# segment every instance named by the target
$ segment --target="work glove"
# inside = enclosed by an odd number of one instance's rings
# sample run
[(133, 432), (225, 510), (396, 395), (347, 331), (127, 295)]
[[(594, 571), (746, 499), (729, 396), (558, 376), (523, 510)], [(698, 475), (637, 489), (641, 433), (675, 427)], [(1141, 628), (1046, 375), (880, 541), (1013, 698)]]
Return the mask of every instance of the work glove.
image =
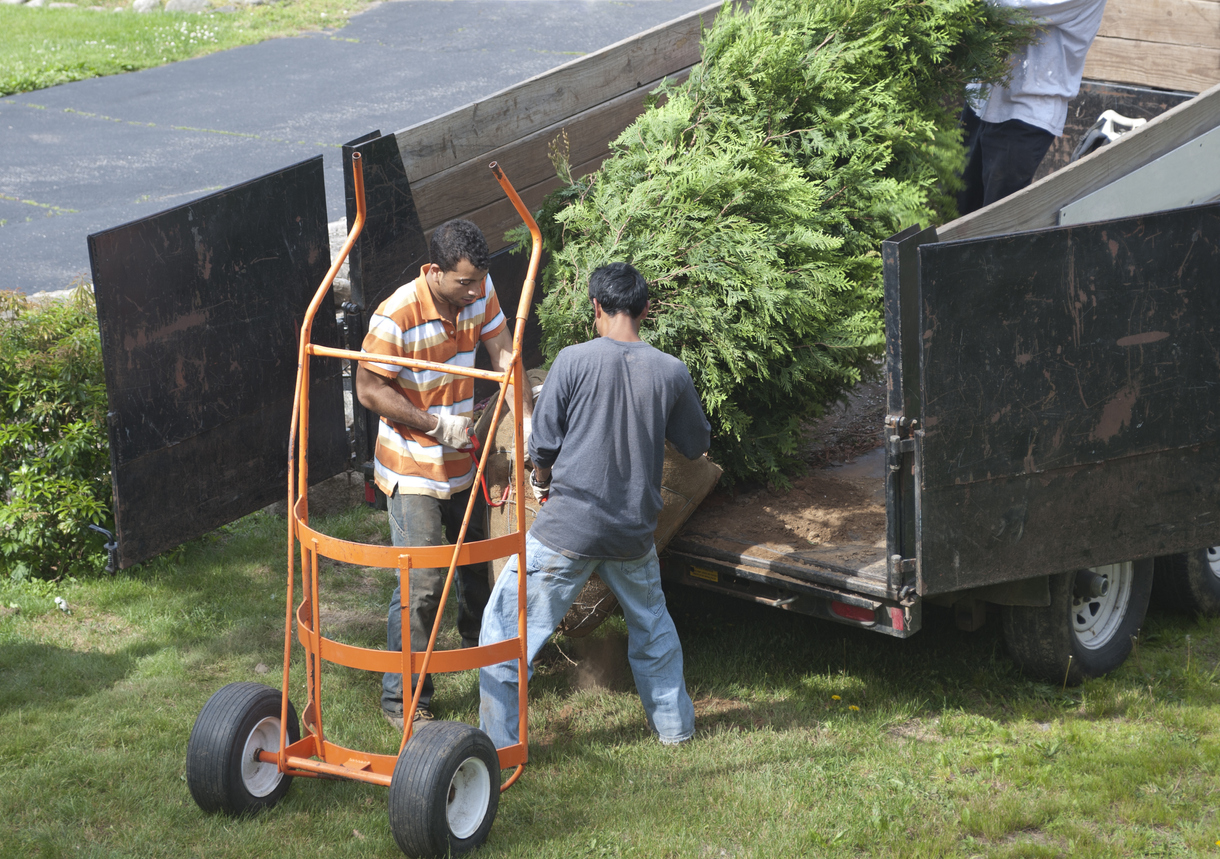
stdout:
[(439, 414), (437, 426), (425, 434), (439, 441), (444, 445), (457, 450), (462, 450), (470, 448), (472, 444), (469, 437), (469, 431), (472, 425), (471, 418), (445, 414)]
[(536, 480), (537, 471), (530, 471), (529, 480), (530, 487), (536, 500), (540, 503), (545, 502), (548, 497), (551, 486), (551, 481), (549, 480), (544, 484), (539, 484)]

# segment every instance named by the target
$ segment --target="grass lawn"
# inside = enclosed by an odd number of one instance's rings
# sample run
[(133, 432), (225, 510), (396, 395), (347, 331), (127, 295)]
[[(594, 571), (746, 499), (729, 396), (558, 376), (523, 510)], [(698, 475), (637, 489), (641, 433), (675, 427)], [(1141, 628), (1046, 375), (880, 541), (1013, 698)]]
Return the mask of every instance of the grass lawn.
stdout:
[[(923, 631), (906, 642), (681, 588), (670, 593), (699, 720), (695, 740), (675, 750), (651, 740), (627, 669), (622, 621), (614, 618), (590, 638), (547, 646), (531, 690), (531, 766), (506, 794), (482, 857), (1009, 857), (1220, 856), (1220, 623), (1151, 613), (1132, 658), (1115, 675), (1070, 690), (1027, 681), (1007, 661), (996, 623), (971, 634), (957, 632), (947, 615), (929, 611)], [(285, 595), (283, 519), (259, 512), (135, 570), (88, 582), (3, 584), (0, 593), (0, 852), (4, 857), (392, 857), (398, 854), (386, 818), (387, 790), (349, 782), (297, 779), (280, 806), (252, 820), (203, 815), (191, 799), (184, 779), (186, 742), (196, 716), (210, 695), (226, 683), (252, 679), (279, 688)], [(325, 634), (355, 644), (379, 646), (393, 573), (328, 563), (322, 582)], [(398, 739), (378, 713), (379, 677), (327, 665), (323, 689), (327, 736), (348, 747), (393, 753)], [(439, 718), (476, 721), (477, 685), (470, 673), (437, 677)], [(326, 520), (322, 530), (347, 539), (385, 540), (384, 515), (360, 509)], [(303, 708), (303, 670), (297, 650), (290, 687), (298, 712)], [(72, 614), (55, 609), (54, 596), (66, 598)]]
[[(77, 0), (78, 8), (28, 8), (0, 4), (0, 96), (36, 90), (66, 82), (148, 68), (270, 38), (307, 31), (343, 27), (349, 16), (368, 6), (368, 0), (296, 0), (251, 7), (234, 4), (236, 12), (204, 14), (154, 12), (141, 14), (130, 12), (130, 0)], [(213, 0), (213, 8), (223, 5)]]

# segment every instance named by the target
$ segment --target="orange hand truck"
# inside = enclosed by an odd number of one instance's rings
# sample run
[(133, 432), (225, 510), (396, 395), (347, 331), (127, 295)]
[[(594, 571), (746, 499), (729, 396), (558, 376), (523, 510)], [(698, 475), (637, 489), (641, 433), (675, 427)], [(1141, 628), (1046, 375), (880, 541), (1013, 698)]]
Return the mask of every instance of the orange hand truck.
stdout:
[[(483, 844), (497, 813), (499, 794), (517, 781), (527, 760), (527, 668), (524, 504), (517, 504), (517, 531), (501, 537), (467, 543), (465, 538), (477, 495), (472, 491), (455, 546), (399, 547), (360, 544), (329, 537), (311, 528), (308, 515), (309, 359), (314, 356), (391, 364), (489, 380), (499, 384), (492, 426), (499, 421), (511, 383), (515, 442), (512, 485), (519, 499), (524, 491), (522, 400), (525, 381), (522, 357), (524, 323), (530, 307), (541, 253), (541, 235), (533, 218), (497, 163), (489, 166), (531, 232), (532, 252), (517, 311), (510, 367), (498, 372), (318, 346), (310, 342), (313, 318), (363, 227), (366, 213), (360, 154), (352, 154), (357, 215), (349, 235), (308, 308), (302, 325), (288, 457), (288, 567), (282, 688), (278, 690), (257, 683), (235, 682), (217, 691), (201, 710), (188, 741), (186, 778), (192, 796), (204, 811), (242, 815), (273, 807), (287, 792), (293, 777), (345, 778), (389, 787), (389, 823), (398, 846), (409, 856), (459, 855)], [(498, 750), (483, 731), (461, 722), (424, 722), (417, 728), (407, 719), (397, 756), (346, 749), (324, 738), (320, 677), (322, 662), (377, 672), (401, 672), (403, 676), (469, 670), (515, 659), (519, 666), (519, 743)], [(319, 557), (354, 565), (397, 569), (401, 581), (402, 642), (410, 643), (409, 573), (412, 568), (448, 567), (436, 620), (425, 652), (391, 651), (352, 646), (323, 637), (319, 623)], [(514, 555), (518, 556), (518, 637), (463, 650), (437, 651), (435, 647), (444, 609), (458, 566)], [(302, 599), (295, 612), (297, 635), (305, 653), (307, 703), (304, 712), (304, 737), (289, 695), (296, 547), (300, 543)], [(484, 445), (474, 481), (478, 485), (486, 469), (491, 445)], [(406, 714), (415, 713), (423, 683), (418, 683)], [(502, 785), (499, 771), (515, 769)]]

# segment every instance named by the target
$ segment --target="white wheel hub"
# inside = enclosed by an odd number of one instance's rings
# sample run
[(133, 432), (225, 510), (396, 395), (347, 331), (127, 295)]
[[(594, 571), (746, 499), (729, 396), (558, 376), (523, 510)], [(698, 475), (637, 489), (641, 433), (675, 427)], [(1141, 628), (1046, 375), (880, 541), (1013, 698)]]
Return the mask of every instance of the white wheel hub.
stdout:
[(283, 775), (275, 764), (264, 763), (255, 758), (260, 750), (275, 752), (279, 750), (280, 730), (280, 720), (275, 717), (266, 717), (257, 723), (246, 739), (242, 753), (241, 773), (243, 785), (249, 794), (255, 797), (263, 797), (272, 793), (282, 780)]
[(1220, 546), (1212, 546), (1205, 550), (1206, 562), (1213, 576), (1220, 579)]
[(1108, 580), (1109, 587), (1104, 596), (1073, 596), (1072, 609), (1072, 626), (1078, 642), (1084, 647), (1091, 650), (1101, 648), (1110, 643), (1121, 626), (1128, 609), (1134, 576), (1134, 566), (1133, 561), (1091, 568), (1094, 573)]
[(479, 758), (472, 756), (463, 761), (454, 774), (449, 787), (446, 811), (448, 825), (453, 835), (459, 839), (466, 839), (474, 835), (485, 819), (490, 802), (492, 785), (490, 774), (486, 764)]

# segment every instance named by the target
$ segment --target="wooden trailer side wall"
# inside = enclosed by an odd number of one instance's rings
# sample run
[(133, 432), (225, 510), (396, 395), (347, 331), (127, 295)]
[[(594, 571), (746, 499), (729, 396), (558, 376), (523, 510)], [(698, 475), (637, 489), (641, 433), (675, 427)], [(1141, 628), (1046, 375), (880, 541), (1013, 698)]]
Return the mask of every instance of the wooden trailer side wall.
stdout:
[(1108, 0), (1098, 35), (1089, 52), (1085, 67), (1085, 77), (1089, 79), (1198, 93), (1220, 84), (1220, 0)]

